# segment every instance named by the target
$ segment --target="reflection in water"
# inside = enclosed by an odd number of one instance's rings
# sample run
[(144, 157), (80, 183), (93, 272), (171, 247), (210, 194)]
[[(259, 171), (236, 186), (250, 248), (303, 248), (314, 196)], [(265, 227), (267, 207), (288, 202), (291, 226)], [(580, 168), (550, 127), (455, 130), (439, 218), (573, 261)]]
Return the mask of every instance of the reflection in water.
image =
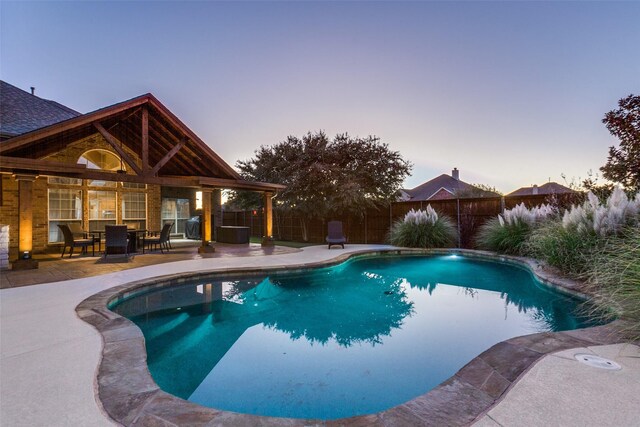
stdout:
[(145, 334), (150, 371), (161, 388), (176, 395), (213, 407), (256, 414), (329, 419), (384, 410), (425, 392), (453, 374), (472, 358), (496, 342), (527, 333), (573, 329), (589, 324), (578, 314), (576, 301), (538, 286), (529, 272), (512, 266), (468, 260), (463, 257), (383, 257), (359, 260), (302, 274), (280, 274), (248, 280), (221, 280), (174, 287), (134, 296), (113, 309), (137, 323)]

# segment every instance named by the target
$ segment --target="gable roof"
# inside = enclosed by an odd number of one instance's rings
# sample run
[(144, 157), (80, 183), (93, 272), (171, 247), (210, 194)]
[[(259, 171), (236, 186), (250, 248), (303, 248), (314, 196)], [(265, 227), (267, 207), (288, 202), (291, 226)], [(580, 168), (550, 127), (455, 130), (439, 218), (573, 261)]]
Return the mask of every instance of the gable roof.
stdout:
[[(454, 198), (457, 191), (480, 191), (477, 188), (463, 181), (456, 179), (451, 176), (446, 174), (443, 174), (414, 188), (409, 190), (403, 190), (411, 197), (410, 201), (425, 201), (429, 199), (442, 189), (443, 189), (451, 193)], [(491, 193), (490, 195), (495, 195)]]
[[(0, 142), (0, 169), (10, 172), (18, 170), (91, 179), (106, 179), (94, 177), (103, 172), (88, 171), (79, 165), (70, 165), (47, 161), (46, 157), (62, 150), (69, 145), (96, 134), (100, 134), (127, 161), (123, 147), (126, 147), (148, 163), (141, 168), (133, 162), (126, 162), (136, 171), (136, 175), (119, 175), (118, 180), (151, 184), (183, 186), (210, 186), (220, 188), (233, 188), (260, 191), (275, 191), (286, 187), (278, 184), (251, 182), (246, 181), (168, 109), (150, 93), (85, 114), (71, 114), (65, 119)], [(27, 110), (24, 114), (28, 116), (31, 112)]]
[[(556, 194), (571, 193), (575, 193), (576, 191), (555, 182), (549, 182), (537, 187), (538, 191), (537, 194), (541, 195)], [(526, 196), (534, 194), (534, 186), (529, 187), (523, 187), (506, 195), (508, 196)]]
[(0, 136), (6, 138), (22, 134), (56, 123), (75, 117), (79, 116), (80, 113), (54, 101), (43, 99), (29, 93), (10, 84), (0, 80)]

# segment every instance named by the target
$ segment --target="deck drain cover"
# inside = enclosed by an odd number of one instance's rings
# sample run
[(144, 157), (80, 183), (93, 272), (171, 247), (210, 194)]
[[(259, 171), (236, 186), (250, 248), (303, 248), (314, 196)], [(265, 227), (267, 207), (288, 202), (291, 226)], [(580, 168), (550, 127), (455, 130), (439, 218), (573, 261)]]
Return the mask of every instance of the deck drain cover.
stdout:
[(620, 370), (621, 366), (615, 362), (595, 355), (589, 354), (576, 354), (574, 357), (580, 362), (593, 367), (602, 369), (613, 370)]

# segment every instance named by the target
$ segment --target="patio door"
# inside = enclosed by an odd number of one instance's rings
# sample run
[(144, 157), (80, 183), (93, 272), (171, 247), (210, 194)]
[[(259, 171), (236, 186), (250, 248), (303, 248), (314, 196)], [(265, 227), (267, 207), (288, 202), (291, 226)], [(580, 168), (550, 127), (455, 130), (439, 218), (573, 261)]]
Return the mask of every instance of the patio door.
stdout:
[(171, 231), (172, 234), (181, 234), (184, 238), (185, 229), (185, 225), (188, 219), (190, 219), (190, 208), (189, 199), (185, 199), (163, 198), (162, 200), (161, 217), (163, 224), (167, 222), (173, 222), (174, 226)]

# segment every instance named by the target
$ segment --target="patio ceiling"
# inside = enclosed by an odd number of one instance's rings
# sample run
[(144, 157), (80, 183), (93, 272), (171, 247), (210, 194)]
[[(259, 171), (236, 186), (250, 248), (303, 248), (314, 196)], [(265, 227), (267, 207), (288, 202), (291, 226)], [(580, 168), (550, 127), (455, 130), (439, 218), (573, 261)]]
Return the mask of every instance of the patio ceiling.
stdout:
[[(212, 150), (192, 131), (150, 93), (111, 106), (14, 137), (0, 143), (0, 171), (14, 173), (33, 173), (89, 179), (102, 179), (172, 186), (199, 187), (207, 186), (224, 188), (274, 192), (285, 187), (277, 184), (251, 182), (242, 180), (239, 174)], [(126, 175), (88, 169), (83, 165), (73, 165), (57, 162), (47, 161), (46, 157), (63, 150), (67, 145), (99, 133), (122, 158), (132, 173)], [(142, 166), (133, 161), (122, 147), (131, 150), (142, 159)]]

